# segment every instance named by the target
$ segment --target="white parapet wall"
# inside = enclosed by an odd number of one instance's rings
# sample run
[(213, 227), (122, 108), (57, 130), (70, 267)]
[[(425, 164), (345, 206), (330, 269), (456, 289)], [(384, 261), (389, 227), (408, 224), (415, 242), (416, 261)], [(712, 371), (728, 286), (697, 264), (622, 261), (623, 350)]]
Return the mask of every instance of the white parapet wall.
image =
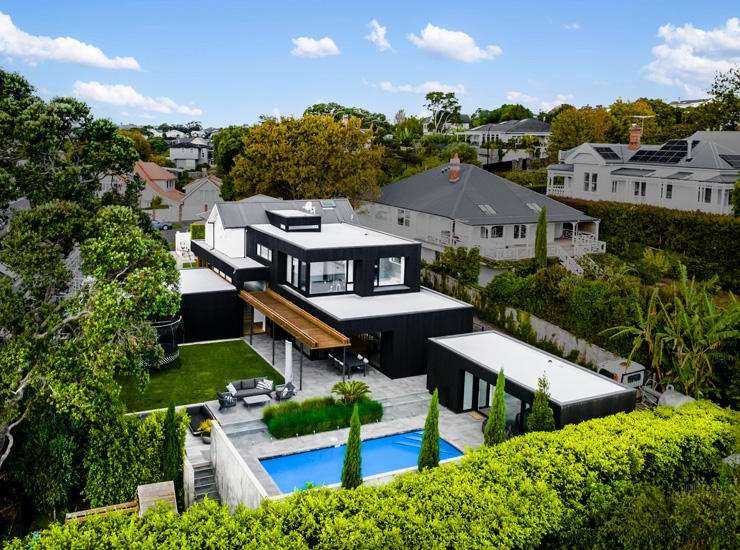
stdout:
[(267, 498), (267, 493), (228, 438), (218, 423), (213, 422), (211, 429), (211, 463), (214, 470), (216, 483), (222, 503), (228, 505), (232, 512), (240, 504), (250, 508), (258, 508), (263, 499)]
[(185, 509), (189, 508), (195, 501), (195, 486), (194, 469), (189, 459), (185, 455), (183, 465), (183, 482), (184, 504)]

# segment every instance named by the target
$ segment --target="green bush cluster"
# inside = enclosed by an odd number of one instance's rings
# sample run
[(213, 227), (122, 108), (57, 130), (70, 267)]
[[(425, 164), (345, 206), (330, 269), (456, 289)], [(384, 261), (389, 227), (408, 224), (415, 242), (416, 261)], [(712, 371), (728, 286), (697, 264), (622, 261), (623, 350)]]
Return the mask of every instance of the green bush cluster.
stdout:
[(190, 225), (190, 233), (191, 239), (196, 240), (205, 240), (205, 224), (194, 223)]
[[(301, 401), (290, 401), (277, 405), (269, 406), (264, 410), (263, 419), (271, 435), (277, 438), (286, 438), (343, 428), (349, 426), (354, 404), (335, 401), (332, 396), (308, 399)], [(362, 424), (380, 421), (383, 415), (383, 407), (379, 402), (368, 399), (364, 399), (357, 402), (360, 420)]]
[(501, 173), (496, 174), (503, 178), (543, 194), (546, 192), (547, 180), (547, 173), (546, 169), (539, 169), (537, 170), (517, 170), (501, 172)]
[[(614, 510), (605, 513), (603, 504), (623, 495), (627, 486), (649, 482), (666, 489), (717, 478), (719, 460), (735, 449), (738, 414), (706, 402), (696, 402), (675, 411), (662, 409), (621, 414), (571, 425), (559, 431), (532, 433), (470, 452), (458, 463), (402, 476), (384, 486), (362, 486), (350, 491), (311, 488), (279, 501), (267, 501), (257, 510), (238, 509), (232, 516), (226, 507), (209, 501), (194, 506), (180, 515), (159, 509), (143, 517), (115, 515), (83, 523), (53, 524), (33, 541), (34, 548), (80, 547), (195, 548), (486, 548), (589, 547), (596, 529), (614, 520)], [(730, 520), (737, 512), (716, 506), (717, 522)], [(31, 539), (12, 541), (10, 549), (27, 548)], [(704, 510), (686, 506), (685, 513), (704, 515)], [(653, 530), (651, 523), (642, 523), (645, 530)]]
[[(158, 411), (141, 420), (135, 416), (123, 416), (116, 423), (106, 425), (92, 430), (84, 462), (87, 473), (84, 495), (90, 506), (95, 507), (127, 502), (135, 498), (137, 485), (166, 480), (164, 468), (164, 429), (165, 411)], [(189, 420), (186, 412), (182, 411), (176, 414), (177, 426), (176, 433), (180, 451), (179, 464), (183, 462), (185, 437)]]
[(600, 220), (600, 238), (607, 243), (607, 250), (620, 256), (639, 260), (642, 252), (635, 250), (635, 243), (680, 254), (680, 261), (687, 266), (689, 275), (706, 281), (716, 274), (722, 286), (736, 292), (740, 289), (740, 256), (737, 252), (737, 244), (740, 240), (740, 218), (731, 216), (673, 210), (646, 205), (634, 205), (602, 201), (590, 201), (567, 198), (557, 198), (562, 202)]

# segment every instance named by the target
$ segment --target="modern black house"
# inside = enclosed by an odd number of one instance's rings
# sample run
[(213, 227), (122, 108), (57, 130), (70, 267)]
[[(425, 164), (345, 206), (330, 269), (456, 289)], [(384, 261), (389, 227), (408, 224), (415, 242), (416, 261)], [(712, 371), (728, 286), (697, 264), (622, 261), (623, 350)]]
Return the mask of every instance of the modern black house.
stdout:
[[(426, 351), (428, 338), (468, 332), (472, 329), (473, 306), (420, 286), (421, 243), (359, 226), (353, 209), (346, 199), (306, 201), (288, 201), (259, 196), (244, 201), (216, 204), (208, 217), (204, 240), (191, 241), (191, 248), (200, 264), (218, 274), (231, 288), (231, 306), (227, 307), (229, 321), (206, 323), (211, 326), (210, 339), (215, 326), (226, 335), (257, 330), (272, 331), (276, 337), (292, 339), (308, 353), (319, 354), (335, 348), (350, 348), (368, 358), (371, 364), (391, 378), (426, 374)], [(200, 325), (194, 318), (202, 306), (206, 312), (212, 307), (207, 298), (200, 307), (182, 312), (185, 327)], [(234, 308), (242, 312), (239, 322), (231, 313)], [(191, 297), (189, 301), (192, 305), (198, 299)]]
[(519, 428), (531, 406), (539, 378), (544, 375), (549, 382), (550, 404), (553, 409), (557, 427), (589, 419), (634, 410), (636, 402), (636, 390), (575, 364), (496, 331), (488, 331), (434, 338), (430, 339), (428, 350), (428, 369), (427, 386), (430, 391), (438, 389), (440, 403), (454, 412), (476, 410), (486, 413), (491, 404), (498, 374), (502, 368), (506, 379), (507, 409), (511, 408), (512, 402), (519, 405)]

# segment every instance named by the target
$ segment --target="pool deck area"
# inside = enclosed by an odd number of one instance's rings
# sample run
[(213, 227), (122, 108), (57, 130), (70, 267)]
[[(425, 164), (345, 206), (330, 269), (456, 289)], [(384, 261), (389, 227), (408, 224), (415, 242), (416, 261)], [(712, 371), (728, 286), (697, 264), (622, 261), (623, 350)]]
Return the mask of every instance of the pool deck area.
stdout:
[[(218, 400), (207, 401), (229, 439), (270, 496), (278, 496), (282, 493), (259, 462), (260, 458), (288, 454), (346, 443), (349, 428), (279, 440), (269, 434), (262, 420), (262, 406), (245, 407), (242, 403), (222, 411), (218, 411)], [(354, 373), (351, 378), (366, 382), (370, 388), (372, 398), (381, 402), (385, 408), (382, 422), (362, 426), (361, 439), (370, 439), (423, 428), (431, 396), (426, 388), (426, 375), (393, 380), (370, 366), (366, 375)], [(440, 436), (462, 451), (482, 445), (481, 417), (474, 413), (455, 414), (440, 405)], [(296, 400), (329, 395), (334, 384), (341, 380), (341, 375), (335, 371), (327, 360), (312, 361), (303, 356), (303, 390), (291, 399)], [(210, 447), (189, 433), (186, 440), (186, 452), (189, 460), (194, 466), (210, 461)], [(272, 359), (272, 341), (269, 335), (259, 334), (253, 337), (252, 347), (269, 363)], [(284, 341), (275, 341), (275, 369), (284, 375), (285, 369)], [(294, 384), (298, 386), (300, 356), (296, 349), (292, 352)]]

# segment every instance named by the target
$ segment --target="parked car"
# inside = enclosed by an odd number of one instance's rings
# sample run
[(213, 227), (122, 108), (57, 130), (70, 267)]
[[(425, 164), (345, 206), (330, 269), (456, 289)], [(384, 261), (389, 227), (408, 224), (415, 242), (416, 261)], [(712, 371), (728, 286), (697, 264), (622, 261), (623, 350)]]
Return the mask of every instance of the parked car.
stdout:
[(153, 228), (160, 230), (168, 230), (172, 229), (172, 224), (170, 223), (157, 220), (152, 220), (151, 223)]

